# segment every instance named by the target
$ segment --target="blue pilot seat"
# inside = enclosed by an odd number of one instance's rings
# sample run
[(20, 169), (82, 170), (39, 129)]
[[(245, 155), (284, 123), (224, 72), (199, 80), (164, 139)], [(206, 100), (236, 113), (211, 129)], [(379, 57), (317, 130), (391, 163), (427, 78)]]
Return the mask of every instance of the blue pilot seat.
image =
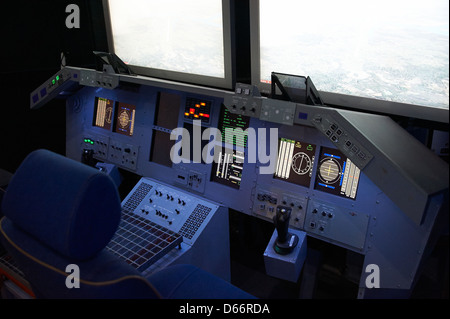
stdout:
[[(172, 298), (185, 299), (214, 298), (229, 299), (252, 298), (252, 296), (227, 282), (192, 265), (180, 265), (170, 266), (146, 278), (137, 270), (105, 249), (117, 229), (121, 216), (121, 205), (117, 187), (108, 175), (91, 167), (47, 150), (36, 150), (27, 156), (12, 178), (3, 199), (2, 210), (4, 216), (0, 222), (0, 238), (3, 245), (15, 261), (29, 283), (36, 297), (57, 299), (68, 298), (100, 298), (104, 299), (121, 298)], [(79, 272), (79, 282), (76, 274), (69, 265), (77, 265)]]

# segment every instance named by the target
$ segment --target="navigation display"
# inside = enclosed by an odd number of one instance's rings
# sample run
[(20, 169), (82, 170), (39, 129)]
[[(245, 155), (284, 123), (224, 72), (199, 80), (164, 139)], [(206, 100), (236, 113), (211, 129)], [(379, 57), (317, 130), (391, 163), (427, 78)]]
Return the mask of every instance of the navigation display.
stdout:
[(113, 107), (114, 102), (111, 100), (104, 98), (96, 97), (95, 100), (95, 105), (93, 123), (94, 126), (102, 128), (108, 130), (110, 130), (112, 125)]
[(279, 142), (278, 158), (274, 178), (284, 180), (302, 186), (309, 187), (311, 181), (312, 171), (314, 166), (316, 146), (313, 144), (306, 143), (285, 138), (281, 138)]
[[(222, 136), (222, 142), (241, 147), (247, 147), (247, 140), (248, 138), (246, 130), (249, 128), (250, 118), (247, 116), (236, 114), (231, 113), (226, 107), (222, 106), (218, 127), (221, 132)], [(234, 130), (234, 135), (227, 136), (226, 131), (228, 129)]]
[(243, 169), (244, 159), (244, 152), (224, 148), (223, 147), (218, 156), (218, 161), (213, 163), (212, 168), (211, 180), (219, 183), (225, 185), (235, 188), (239, 189), (241, 181)]
[(134, 131), (135, 117), (135, 106), (119, 102), (116, 103), (115, 127), (114, 131), (123, 135), (132, 136)]
[(359, 182), (360, 169), (349, 159), (338, 150), (324, 147), (322, 147), (320, 154), (315, 183), (315, 189), (327, 192), (333, 194), (353, 199), (355, 200)]

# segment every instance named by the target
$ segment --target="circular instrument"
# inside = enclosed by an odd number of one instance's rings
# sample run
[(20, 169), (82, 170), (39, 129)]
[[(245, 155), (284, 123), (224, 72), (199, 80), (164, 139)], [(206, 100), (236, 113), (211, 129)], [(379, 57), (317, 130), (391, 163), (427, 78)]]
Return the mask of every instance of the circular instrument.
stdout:
[(122, 111), (119, 116), (118, 118), (118, 122), (121, 128), (126, 128), (128, 125), (130, 121), (130, 117), (128, 113), (126, 111)]
[(312, 166), (312, 162), (311, 159), (306, 153), (302, 152), (297, 152), (292, 158), (292, 168), (295, 173), (299, 175), (303, 175), (307, 173), (311, 170)]
[(335, 159), (331, 157), (326, 157), (320, 162), (319, 167), (319, 177), (324, 183), (328, 184), (332, 184), (336, 182), (340, 179), (342, 169), (340, 163)]

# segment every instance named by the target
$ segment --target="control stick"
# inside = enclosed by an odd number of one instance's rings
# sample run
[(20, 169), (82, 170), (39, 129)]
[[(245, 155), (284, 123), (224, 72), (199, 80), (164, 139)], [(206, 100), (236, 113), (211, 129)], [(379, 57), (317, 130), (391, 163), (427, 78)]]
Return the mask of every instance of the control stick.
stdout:
[(277, 231), (278, 236), (274, 244), (274, 248), (277, 253), (284, 255), (289, 253), (295, 248), (298, 243), (299, 239), (297, 235), (288, 232), (290, 218), (292, 209), (289, 207), (281, 206), (277, 206), (276, 215), (272, 218)]

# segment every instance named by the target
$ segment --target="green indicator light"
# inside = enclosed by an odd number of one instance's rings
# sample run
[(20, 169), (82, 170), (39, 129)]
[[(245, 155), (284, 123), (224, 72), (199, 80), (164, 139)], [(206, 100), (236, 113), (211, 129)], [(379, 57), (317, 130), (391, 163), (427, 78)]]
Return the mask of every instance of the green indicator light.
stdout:
[(95, 143), (92, 141), (90, 141), (91, 145), (93, 145)]
[(60, 75), (56, 76), (56, 81), (59, 81), (60, 76), (59, 78), (59, 76)]
[(56, 82), (54, 78), (52, 81), (52, 84), (55, 84)]
[(84, 142), (87, 143), (89, 141), (86, 139), (84, 139)]

